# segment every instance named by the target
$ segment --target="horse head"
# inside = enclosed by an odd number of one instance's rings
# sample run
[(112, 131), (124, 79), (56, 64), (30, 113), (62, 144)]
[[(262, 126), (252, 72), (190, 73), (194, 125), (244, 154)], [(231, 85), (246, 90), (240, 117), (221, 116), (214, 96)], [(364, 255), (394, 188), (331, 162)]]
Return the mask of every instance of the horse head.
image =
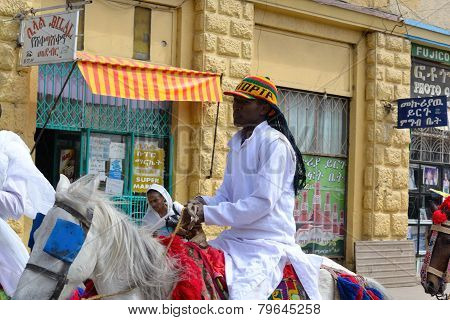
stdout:
[(449, 280), (450, 274), (450, 224), (449, 220), (450, 214), (450, 197), (447, 197), (442, 205), (434, 211), (432, 221), (433, 219), (433, 224), (427, 238), (428, 245), (421, 272), (421, 281), (426, 293), (439, 298), (446, 297), (445, 293), (446, 285)]
[(57, 189), (55, 206), (47, 214), (34, 234), (35, 243), (25, 270), (21, 277), (13, 299), (67, 299), (73, 289), (91, 276), (96, 266), (99, 242), (96, 228), (87, 226), (94, 216), (88, 212), (92, 209), (92, 198), (96, 193), (99, 181), (94, 176), (86, 176), (71, 185), (69, 180), (62, 174)]

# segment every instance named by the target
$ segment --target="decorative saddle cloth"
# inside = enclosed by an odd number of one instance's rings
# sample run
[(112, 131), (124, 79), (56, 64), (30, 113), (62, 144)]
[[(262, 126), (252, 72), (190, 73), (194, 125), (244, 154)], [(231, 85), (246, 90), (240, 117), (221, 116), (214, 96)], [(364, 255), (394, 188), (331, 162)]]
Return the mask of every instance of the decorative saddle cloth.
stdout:
[[(190, 242), (185, 242), (177, 236), (174, 239), (168, 251), (169, 255), (178, 260), (178, 264), (182, 270), (181, 279), (175, 287), (172, 294), (172, 299), (177, 300), (207, 300), (228, 299), (227, 287), (225, 277), (225, 260), (223, 252), (212, 247), (200, 248), (196, 243)], [(268, 299), (275, 300), (304, 300), (308, 299), (306, 292), (291, 265), (287, 265), (284, 270), (283, 278), (276, 290), (271, 295)], [(163, 244), (166, 245), (170, 242), (170, 238), (160, 238)]]

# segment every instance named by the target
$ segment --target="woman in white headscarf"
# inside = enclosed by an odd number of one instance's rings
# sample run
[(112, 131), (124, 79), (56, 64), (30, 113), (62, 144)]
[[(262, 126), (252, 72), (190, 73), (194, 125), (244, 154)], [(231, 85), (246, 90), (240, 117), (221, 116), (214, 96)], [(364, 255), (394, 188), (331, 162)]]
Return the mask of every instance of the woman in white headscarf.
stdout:
[(55, 192), (53, 188), (50, 184), (36, 167), (30, 155), (30, 150), (20, 137), (13, 132), (1, 130), (0, 133), (0, 283), (7, 295), (12, 296), (16, 289), (17, 284), (30, 255), (21, 240), (8, 224), (5, 220), (12, 219), (19, 219), (23, 214), (33, 220), (38, 212), (45, 215), (54, 204)]
[(143, 220), (143, 225), (150, 227), (151, 229), (155, 231), (157, 236), (167, 236), (172, 233), (178, 221), (180, 215), (184, 207), (178, 202), (173, 202), (171, 196), (163, 186), (156, 184), (152, 184), (147, 191), (146, 196), (147, 196), (148, 208)]

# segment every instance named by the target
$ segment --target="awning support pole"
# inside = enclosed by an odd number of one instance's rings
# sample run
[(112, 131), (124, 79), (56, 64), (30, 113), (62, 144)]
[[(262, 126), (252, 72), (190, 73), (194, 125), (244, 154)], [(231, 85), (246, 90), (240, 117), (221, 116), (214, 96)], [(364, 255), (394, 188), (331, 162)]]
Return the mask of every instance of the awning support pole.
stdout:
[(48, 116), (40, 132), (30, 153), (30, 155), (32, 155), (36, 148), (37, 144), (38, 144), (49, 121), (53, 113), (56, 108), (57, 103), (58, 103), (63, 92), (74, 70), (77, 63), (77, 61), (74, 61), (72, 65), (71, 69), (59, 93), (50, 110), (48, 114)]
[(215, 125), (213, 142), (212, 155), (211, 163), (210, 172), (209, 176), (207, 176), (207, 179), (211, 179), (213, 174), (213, 167), (214, 161), (215, 149), (217, 134), (218, 123), (219, 111), (220, 102), (218, 102), (217, 105), (216, 116)]
[[(214, 161), (215, 149), (217, 134), (218, 123), (219, 111), (220, 102), (218, 102), (217, 105), (216, 116), (214, 133), (213, 144), (212, 154), (211, 163), (210, 172), (209, 176), (206, 177), (207, 179), (211, 179), (213, 174), (213, 167)], [(220, 76), (220, 84), (222, 85), (223, 76), (223, 72)]]

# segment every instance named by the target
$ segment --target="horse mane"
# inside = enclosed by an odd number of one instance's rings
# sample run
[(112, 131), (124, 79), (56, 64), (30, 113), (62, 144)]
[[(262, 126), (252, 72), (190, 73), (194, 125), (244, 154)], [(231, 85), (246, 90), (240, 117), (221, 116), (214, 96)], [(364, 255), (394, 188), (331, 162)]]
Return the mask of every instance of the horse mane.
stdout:
[(94, 211), (91, 228), (96, 228), (99, 235), (105, 240), (99, 256), (103, 259), (105, 268), (101, 275), (107, 280), (118, 279), (129, 284), (130, 287), (136, 287), (140, 289), (145, 299), (160, 300), (169, 298), (173, 285), (178, 279), (178, 273), (173, 261), (165, 256), (165, 247), (153, 237), (151, 229), (139, 226), (130, 221), (127, 216), (114, 207), (103, 192), (98, 191), (99, 179), (93, 175), (86, 175), (70, 185), (68, 190), (57, 192), (55, 199), (71, 206), (82, 214), (86, 214), (88, 208), (94, 208)]

